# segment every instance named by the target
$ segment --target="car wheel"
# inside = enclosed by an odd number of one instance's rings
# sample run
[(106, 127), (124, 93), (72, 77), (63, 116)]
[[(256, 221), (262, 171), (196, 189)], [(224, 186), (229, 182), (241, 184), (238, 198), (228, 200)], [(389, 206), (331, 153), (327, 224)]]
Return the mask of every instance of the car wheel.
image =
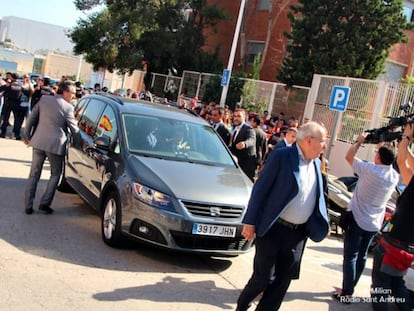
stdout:
[(63, 163), (63, 167), (62, 172), (60, 179), (58, 183), (57, 190), (64, 193), (75, 193), (75, 191), (68, 183), (66, 179), (65, 168), (65, 163)]
[(101, 217), (101, 223), (102, 237), (104, 242), (108, 245), (112, 247), (116, 247), (121, 245), (122, 236), (121, 231), (121, 207), (119, 198), (115, 192), (110, 192), (105, 199)]

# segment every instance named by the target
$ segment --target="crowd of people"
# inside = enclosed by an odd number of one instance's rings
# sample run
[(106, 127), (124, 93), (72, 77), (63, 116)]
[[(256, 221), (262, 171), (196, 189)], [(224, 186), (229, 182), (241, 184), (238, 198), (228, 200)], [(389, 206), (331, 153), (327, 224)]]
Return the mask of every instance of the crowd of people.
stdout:
[[(293, 116), (286, 120), (283, 112), (271, 117), (267, 111), (260, 114), (247, 111), (243, 108), (229, 109), (212, 102), (208, 104), (182, 106), (193, 110), (213, 127), (235, 157), (240, 167), (254, 185), (243, 222), (242, 235), (249, 240), (255, 239), (255, 253), (252, 275), (237, 300), (237, 310), (247, 310), (258, 297), (257, 310), (278, 310), (290, 285), (291, 280), (299, 278), (299, 271), (307, 239), (321, 242), (330, 232), (330, 223), (327, 211), (327, 187), (325, 162), (323, 156), (326, 146), (328, 133), (323, 124), (304, 118), (301, 123)], [(397, 302), (399, 310), (411, 310), (412, 304), (403, 277), (407, 270), (414, 262), (414, 230), (412, 224), (414, 193), (414, 157), (411, 149), (414, 133), (414, 124), (407, 124), (398, 146), (398, 152), (386, 145), (380, 147), (373, 162), (361, 161), (356, 155), (359, 147), (364, 143), (365, 137), (361, 134), (347, 152), (344, 159), (360, 178), (346, 213), (347, 222), (344, 226), (343, 271), (342, 288), (332, 294), (340, 303), (352, 303), (354, 289), (365, 268), (369, 247), (373, 239), (381, 229), (385, 211), (385, 205), (400, 180), (407, 186), (397, 201), (396, 211), (375, 250), (372, 274), (371, 300), (373, 310), (388, 310), (389, 301)], [(80, 135), (73, 112), (73, 102), (81, 98), (86, 92), (80, 83), (72, 83), (63, 76), (56, 89), (51, 88), (50, 79), (39, 76), (34, 86), (25, 74), (20, 79), (16, 74), (8, 73), (0, 88), (4, 101), (1, 113), (1, 128), (0, 137), (5, 138), (10, 116), (14, 115), (13, 132), (16, 140), (20, 140), (23, 121), (27, 118), (23, 138), (26, 145), (33, 147), (32, 163), (25, 191), (25, 212), (29, 215), (33, 213), (33, 204), (37, 186), (45, 159), (49, 160), (51, 167), (51, 175), (44, 193), (40, 201), (39, 210), (47, 215), (53, 213), (51, 205), (62, 170), (68, 130), (72, 132), (73, 142), (81, 144)], [(140, 95), (128, 89), (126, 94), (114, 94), (134, 98)], [(109, 92), (97, 83), (92, 92)], [(149, 137), (149, 144), (155, 144), (154, 138)], [(177, 135), (177, 142), (183, 143)]]

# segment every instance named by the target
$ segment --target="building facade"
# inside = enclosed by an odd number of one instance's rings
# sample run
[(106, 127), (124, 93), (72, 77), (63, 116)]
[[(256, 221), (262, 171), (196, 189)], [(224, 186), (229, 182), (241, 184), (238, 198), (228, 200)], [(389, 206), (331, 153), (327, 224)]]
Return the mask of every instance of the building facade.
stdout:
[[(286, 52), (287, 39), (283, 36), (283, 32), (290, 32), (290, 22), (287, 17), (291, 4), (297, 4), (297, 0), (246, 0), (246, 4), (234, 64), (232, 70), (250, 72), (255, 56), (260, 53), (264, 59), (260, 75), (260, 80), (276, 81), (277, 70), (281, 65)], [(220, 21), (217, 26), (217, 30), (210, 29), (206, 30), (206, 50), (213, 52), (218, 45), (220, 49), (220, 57), (224, 65), (228, 63), (231, 47), (239, 10), (242, 0), (208, 0), (209, 4), (214, 4), (221, 7), (231, 15), (231, 19), (226, 21)], [(384, 73), (378, 78), (389, 81), (399, 81), (407, 75), (414, 76), (414, 31), (405, 31), (409, 39), (408, 43), (395, 44), (391, 49)], [(404, 13), (409, 21), (413, 21), (414, 0), (404, 0)]]
[(15, 47), (34, 53), (38, 51), (52, 51), (71, 52), (73, 49), (73, 44), (67, 36), (66, 33), (69, 29), (64, 27), (13, 16), (2, 17), (0, 21), (0, 41), (4, 42), (9, 39)]

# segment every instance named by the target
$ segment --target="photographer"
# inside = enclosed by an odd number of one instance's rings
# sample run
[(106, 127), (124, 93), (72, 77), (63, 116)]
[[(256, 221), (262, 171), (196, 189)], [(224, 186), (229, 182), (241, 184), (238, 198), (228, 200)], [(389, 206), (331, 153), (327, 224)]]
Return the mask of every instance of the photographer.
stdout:
[(335, 292), (333, 296), (342, 303), (350, 303), (355, 287), (365, 267), (369, 247), (373, 239), (380, 229), (384, 216), (386, 203), (391, 196), (399, 180), (399, 176), (392, 166), (395, 159), (395, 155), (393, 149), (387, 146), (381, 146), (375, 156), (374, 162), (368, 162), (360, 160), (356, 156), (357, 151), (365, 140), (364, 136), (360, 135), (357, 140), (349, 149), (345, 157), (346, 161), (351, 165), (355, 174), (358, 175), (358, 182), (348, 207), (349, 213), (348, 212), (349, 222), (345, 227), (343, 257), (343, 274), (342, 289)]
[(387, 232), (383, 233), (378, 246), (375, 250), (372, 277), (371, 293), (373, 310), (388, 310), (388, 302), (396, 302), (400, 310), (411, 310), (408, 291), (404, 283), (403, 277), (409, 267), (413, 264), (414, 258), (414, 227), (412, 223), (414, 216), (413, 201), (414, 203), (414, 157), (410, 149), (410, 144), (413, 140), (413, 125), (410, 121), (405, 127), (399, 147), (397, 161), (403, 183), (408, 186), (398, 199), (396, 211), (392, 218), (389, 226)]

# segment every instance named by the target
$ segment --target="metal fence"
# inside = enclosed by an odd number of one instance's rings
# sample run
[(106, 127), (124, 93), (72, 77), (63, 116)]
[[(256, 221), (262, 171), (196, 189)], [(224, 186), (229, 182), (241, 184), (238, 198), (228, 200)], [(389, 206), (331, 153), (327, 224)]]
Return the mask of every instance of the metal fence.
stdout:
[[(293, 88), (287, 89), (285, 84), (265, 81), (241, 78), (245, 82), (242, 97), (240, 101), (241, 106), (247, 108), (252, 111), (258, 111), (268, 110), (272, 115), (276, 115), (280, 112), (284, 112), (288, 116), (294, 116), (298, 118), (302, 118), (304, 111), (309, 90), (307, 87), (294, 86)], [(202, 99), (204, 96), (206, 88), (212, 77), (222, 76), (209, 73), (203, 73), (191, 71), (184, 71), (182, 77), (178, 77), (169, 75), (155, 74), (152, 75), (152, 81), (151, 85), (153, 92), (156, 96), (163, 97), (169, 86), (173, 86), (173, 90), (177, 90), (176, 95), (184, 93), (186, 99), (191, 100), (195, 98)], [(216, 92), (222, 92), (220, 87)]]
[[(314, 75), (313, 82), (307, 100), (305, 111), (305, 116), (313, 120), (319, 121), (323, 123), (327, 129), (330, 140), (330, 142), (326, 152), (335, 175), (344, 175), (343, 161), (334, 162), (338, 159), (342, 160), (350, 143), (354, 142), (357, 136), (367, 130), (387, 126), (389, 122), (389, 118), (403, 115), (405, 112), (401, 111), (400, 106), (409, 102), (414, 102), (414, 85), (402, 83), (391, 82), (332, 76), (318, 75)], [(339, 112), (329, 109), (329, 103), (331, 96), (332, 90), (335, 85), (350, 87), (350, 93), (347, 108), (344, 112)], [(361, 158), (372, 161), (376, 145), (366, 145), (361, 153)], [(409, 114), (414, 112), (414, 106), (407, 110)]]

